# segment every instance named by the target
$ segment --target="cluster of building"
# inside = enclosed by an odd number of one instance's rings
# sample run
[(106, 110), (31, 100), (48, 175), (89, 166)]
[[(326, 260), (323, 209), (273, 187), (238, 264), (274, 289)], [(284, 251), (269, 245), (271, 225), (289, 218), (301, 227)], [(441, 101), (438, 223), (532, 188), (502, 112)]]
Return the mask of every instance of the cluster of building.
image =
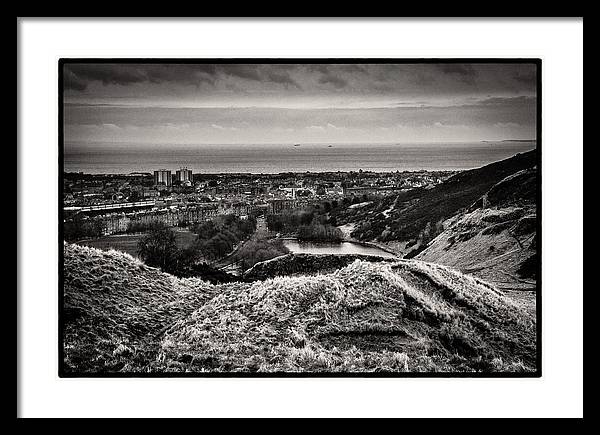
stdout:
[(357, 172), (257, 174), (195, 174), (189, 168), (181, 168), (173, 172), (165, 168), (148, 173), (139, 172), (128, 174), (98, 174), (66, 173), (64, 177), (64, 209), (71, 215), (79, 213), (110, 219), (112, 228), (120, 228), (131, 219), (149, 219), (153, 216), (169, 222), (174, 221), (181, 223), (196, 217), (202, 218), (222, 214), (235, 214), (240, 216), (276, 213), (317, 202), (336, 200), (353, 196), (376, 195), (381, 196), (416, 187), (431, 187), (449, 177), (454, 172), (395, 172), (391, 173)]
[(176, 170), (174, 180), (171, 170), (163, 169), (158, 170), (154, 171), (154, 186), (163, 186), (170, 187), (168, 186), (178, 185), (187, 187), (191, 187), (193, 184), (193, 174), (191, 169), (185, 168), (181, 168)]

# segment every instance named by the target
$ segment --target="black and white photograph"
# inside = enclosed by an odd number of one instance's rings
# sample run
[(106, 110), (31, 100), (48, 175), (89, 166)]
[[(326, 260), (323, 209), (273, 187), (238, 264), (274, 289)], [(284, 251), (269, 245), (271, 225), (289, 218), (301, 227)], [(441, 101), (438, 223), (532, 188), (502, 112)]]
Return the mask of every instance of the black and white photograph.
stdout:
[(468, 418), (568, 418), (583, 421), (583, 17), (161, 17), (151, 16), (81, 17), (17, 17), (17, 419), (44, 418), (390, 418), (460, 420)]
[(90, 376), (516, 376), (540, 376), (540, 188), (542, 144), (540, 130), (541, 87), (539, 59), (229, 59), (66, 59), (59, 61), (60, 133), (60, 376)]

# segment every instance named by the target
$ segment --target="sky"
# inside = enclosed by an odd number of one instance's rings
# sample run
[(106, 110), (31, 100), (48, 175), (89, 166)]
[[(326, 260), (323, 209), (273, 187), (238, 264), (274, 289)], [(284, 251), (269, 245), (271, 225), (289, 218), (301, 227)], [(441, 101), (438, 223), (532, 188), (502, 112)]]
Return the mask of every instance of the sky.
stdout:
[(532, 64), (108, 64), (64, 64), (64, 137), (67, 148), (91, 149), (99, 143), (115, 145), (133, 143), (149, 147), (204, 144), (373, 143), (464, 142), (488, 140), (535, 139), (536, 123), (536, 69)]

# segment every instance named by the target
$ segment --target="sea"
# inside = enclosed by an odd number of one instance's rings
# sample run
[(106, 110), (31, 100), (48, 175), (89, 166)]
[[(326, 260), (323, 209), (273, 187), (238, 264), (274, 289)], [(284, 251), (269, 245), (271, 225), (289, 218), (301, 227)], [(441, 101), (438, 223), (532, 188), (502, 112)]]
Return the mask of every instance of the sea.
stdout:
[(429, 170), (465, 170), (483, 166), (536, 148), (536, 143), (531, 141), (502, 141), (498, 142), (484, 142), (397, 144), (263, 144), (175, 145), (151, 146), (134, 143), (98, 143), (90, 144), (64, 143), (64, 172), (123, 174), (186, 167), (196, 173), (260, 173), (304, 172), (366, 171), (385, 172)]

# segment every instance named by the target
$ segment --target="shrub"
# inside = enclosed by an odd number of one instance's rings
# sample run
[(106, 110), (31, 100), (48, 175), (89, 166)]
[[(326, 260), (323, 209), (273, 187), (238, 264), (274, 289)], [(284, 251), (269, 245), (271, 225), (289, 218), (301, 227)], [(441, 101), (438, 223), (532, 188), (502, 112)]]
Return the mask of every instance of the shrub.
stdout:
[(534, 254), (529, 257), (522, 263), (517, 271), (518, 275), (522, 278), (530, 278), (535, 279), (537, 274), (538, 264), (538, 259), (537, 254)]
[(202, 253), (207, 258), (215, 260), (223, 257), (230, 253), (239, 242), (249, 236), (255, 231), (256, 225), (256, 221), (253, 217), (244, 220), (234, 215), (228, 215), (216, 218), (210, 221), (198, 224), (193, 227), (192, 231), (198, 235), (198, 242), (197, 247)]
[(63, 226), (63, 236), (66, 241), (75, 241), (87, 238), (93, 238), (102, 236), (104, 229), (104, 227), (101, 221), (97, 219), (85, 219), (78, 215), (76, 215), (73, 219), (65, 222)]
[(305, 241), (316, 241), (339, 242), (343, 241), (343, 232), (338, 228), (331, 225), (326, 225), (315, 223), (307, 226), (306, 225), (298, 227), (298, 240)]
[(146, 232), (149, 228), (153, 227), (151, 223), (147, 223), (136, 221), (130, 221), (127, 226), (126, 230), (124, 231), (127, 233), (137, 233)]
[(158, 267), (165, 271), (170, 271), (176, 262), (178, 255), (178, 250), (175, 232), (162, 223), (154, 223), (151, 227), (147, 234), (138, 241), (138, 253), (141, 259), (147, 264), (151, 266)]
[(236, 258), (240, 263), (242, 270), (247, 270), (255, 264), (264, 261), (289, 253), (289, 250), (284, 245), (281, 239), (268, 240), (266, 239), (257, 239), (246, 242), (235, 255)]

